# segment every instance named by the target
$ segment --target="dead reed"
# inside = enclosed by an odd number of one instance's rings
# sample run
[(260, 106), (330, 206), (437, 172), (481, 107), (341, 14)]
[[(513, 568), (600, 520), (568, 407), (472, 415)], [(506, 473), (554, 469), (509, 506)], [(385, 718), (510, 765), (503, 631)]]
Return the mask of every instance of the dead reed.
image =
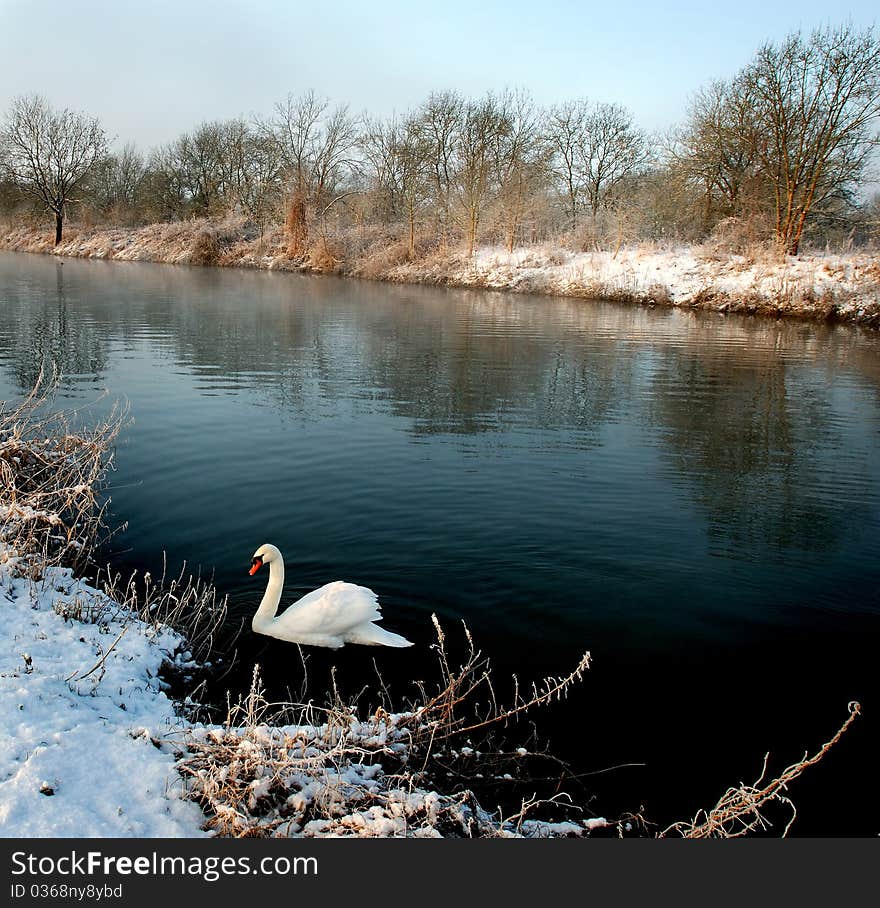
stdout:
[[(433, 782), (449, 775), (450, 745), (457, 741), (462, 751), (473, 751), (474, 736), (518, 719), (525, 711), (563, 698), (589, 667), (588, 653), (565, 678), (549, 678), (521, 693), (517, 683), (511, 704), (501, 706), (493, 688), (489, 661), (477, 650), (465, 626), (466, 651), (460, 666), (454, 667), (446, 650), (446, 636), (435, 616), (436, 652), (441, 678), (434, 692), (419, 684), (416, 702), (396, 711), (383, 684), (379, 684), (381, 703), (360, 718), (355, 704), (345, 702), (334, 687), (320, 707), (315, 702), (271, 704), (265, 698), (257, 666), (248, 695), (229, 709), (221, 728), (195, 729), (185, 736), (179, 770), (188, 782), (189, 792), (209, 817), (205, 826), (220, 835), (242, 836), (297, 835), (491, 836), (514, 835), (585, 835), (593, 826), (589, 824), (543, 822), (532, 826), (526, 816), (566, 800), (564, 793), (545, 799), (531, 795), (507, 814), (482, 808), (471, 786), (440, 794)], [(483, 771), (492, 763), (497, 751), (479, 764)]]
[(108, 567), (99, 576), (98, 581), (108, 598), (155, 629), (165, 626), (173, 628), (184, 636), (193, 662), (203, 664), (210, 659), (219, 635), (226, 621), (228, 600), (219, 596), (214, 586), (197, 575), (188, 574), (185, 562), (176, 576), (168, 576), (167, 563), (163, 561), (163, 570), (160, 578), (153, 578), (149, 572), (133, 572), (126, 579)]
[(112, 465), (114, 444), (125, 417), (124, 412), (115, 407), (107, 417), (91, 428), (72, 425), (78, 414), (50, 408), (54, 384), (41, 376), (33, 390), (19, 403), (0, 402), (0, 539), (7, 551), (38, 572), (50, 565), (81, 567), (86, 563), (102, 528), (106, 503), (99, 499), (101, 485)]
[[(83, 425), (83, 414), (56, 409), (52, 403), (57, 380), (40, 377), (33, 390), (18, 403), (0, 402), (0, 542), (5, 560), (13, 559), (16, 570), (38, 581), (49, 567), (60, 566), (77, 571), (97, 569), (93, 561), (97, 545), (107, 533), (104, 517), (110, 499), (102, 498), (103, 484), (113, 464), (114, 444), (127, 415), (115, 406), (108, 416), (90, 427)], [(64, 617), (95, 623), (103, 620), (108, 609), (115, 615), (128, 614), (156, 627), (166, 624), (183, 634), (195, 660), (207, 660), (226, 617), (226, 599), (220, 599), (211, 585), (200, 578), (187, 575), (185, 565), (176, 577), (167, 577), (165, 569), (160, 579), (134, 573), (125, 581), (108, 567), (97, 571), (97, 583), (105, 594), (64, 606)]]

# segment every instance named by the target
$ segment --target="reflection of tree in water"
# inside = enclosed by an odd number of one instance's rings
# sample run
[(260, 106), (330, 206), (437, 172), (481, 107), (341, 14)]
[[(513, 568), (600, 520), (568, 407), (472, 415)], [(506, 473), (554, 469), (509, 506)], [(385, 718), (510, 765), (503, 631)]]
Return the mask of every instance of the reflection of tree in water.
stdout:
[(632, 358), (615, 355), (614, 340), (584, 342), (599, 316), (594, 308), (577, 302), (578, 322), (565, 335), (558, 332), (558, 312), (543, 299), (537, 302), (491, 294), (458, 294), (439, 291), (282, 276), (283, 284), (261, 280), (266, 275), (184, 272), (176, 303), (160, 314), (175, 361), (196, 373), (201, 390), (248, 388), (264, 390), (279, 409), (309, 420), (347, 405), (359, 411), (385, 412), (412, 420), (414, 434), (470, 434), (503, 429), (511, 420), (534, 428), (594, 431), (632, 384)]
[(19, 388), (26, 392), (32, 388), (41, 372), (48, 375), (59, 372), (65, 385), (77, 379), (100, 380), (107, 365), (107, 340), (94, 323), (71, 314), (64, 285), (63, 266), (56, 262), (56, 279), (54, 292), (47, 292), (37, 300), (13, 295), (8, 302), (5, 326), (0, 336), (6, 347), (4, 362), (12, 373)]
[[(613, 342), (592, 339), (588, 345), (582, 340), (592, 335), (588, 325), (578, 324), (571, 330), (559, 332), (559, 312), (546, 303), (488, 294), (448, 294), (429, 320), (420, 311), (401, 323), (393, 334), (379, 331), (370, 333), (371, 382), (388, 390), (394, 414), (412, 419), (415, 434), (468, 434), (500, 430), (513, 423), (536, 429), (575, 429), (595, 434), (613, 407), (631, 392), (633, 358), (616, 356)], [(588, 323), (599, 317), (591, 307), (580, 304), (582, 320)]]
[[(706, 512), (715, 544), (733, 555), (737, 549), (770, 552), (782, 550), (827, 551), (836, 547), (853, 515), (853, 503), (839, 500), (834, 489), (824, 489), (820, 477), (830, 463), (845, 458), (860, 441), (846, 438), (830, 397), (831, 389), (816, 372), (788, 360), (787, 327), (768, 323), (766, 327), (751, 327), (748, 343), (729, 347), (723, 343), (699, 342), (664, 351), (652, 379), (650, 419), (660, 432), (668, 453), (675, 460), (675, 474), (694, 485), (697, 501)], [(869, 470), (858, 478), (866, 489), (873, 485)]]
[(265, 392), (273, 405), (305, 417), (311, 416), (310, 379), (315, 373), (314, 359), (320, 356), (320, 335), (309, 313), (294, 305), (279, 305), (277, 298), (267, 299), (259, 295), (238, 293), (212, 294), (208, 305), (191, 280), (184, 280), (177, 302), (168, 313), (163, 327), (168, 328), (172, 354), (174, 361), (196, 375), (196, 388), (202, 392), (249, 389)]

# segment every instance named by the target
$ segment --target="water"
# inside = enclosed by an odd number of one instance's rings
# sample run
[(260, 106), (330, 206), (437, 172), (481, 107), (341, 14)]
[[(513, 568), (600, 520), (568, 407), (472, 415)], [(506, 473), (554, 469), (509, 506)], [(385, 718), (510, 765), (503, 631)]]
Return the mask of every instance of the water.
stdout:
[(62, 400), (95, 416), (120, 399), (131, 408), (110, 487), (114, 520), (129, 526), (113, 540), (115, 563), (156, 570), (163, 558), (202, 569), (230, 599), (231, 625), (245, 624), (227, 685), (243, 685), (258, 660), (274, 693), (299, 687), (303, 672), (295, 647), (251, 635), (247, 626), (266, 580), (246, 575), (251, 554), (263, 541), (278, 544), (288, 563), (285, 601), (334, 578), (363, 583), (380, 593), (386, 626), (416, 641), (411, 651), (363, 648), (311, 652), (310, 681), (323, 686), (334, 664), (345, 690), (375, 692), (374, 661), (395, 695), (413, 694), (412, 679), (435, 680), (430, 615), (436, 613), (454, 639), (463, 618), (494, 665), (502, 698), (512, 671), (523, 681), (570, 670), (585, 649), (595, 660), (584, 682), (562, 705), (534, 716), (540, 735), (584, 774), (619, 764), (644, 764), (584, 778), (579, 794), (599, 814), (639, 810), (662, 826), (712, 804), (728, 785), (755, 779), (767, 751), (776, 770), (817, 748), (844, 721), (847, 701), (859, 698), (865, 713), (842, 742), (789, 792), (799, 808), (796, 835), (880, 833), (876, 796), (880, 514), (880, 337), (853, 329), (473, 291), (405, 287), (291, 275), (72, 260), (0, 253), (0, 399), (20, 395), (46, 360), (63, 370)]

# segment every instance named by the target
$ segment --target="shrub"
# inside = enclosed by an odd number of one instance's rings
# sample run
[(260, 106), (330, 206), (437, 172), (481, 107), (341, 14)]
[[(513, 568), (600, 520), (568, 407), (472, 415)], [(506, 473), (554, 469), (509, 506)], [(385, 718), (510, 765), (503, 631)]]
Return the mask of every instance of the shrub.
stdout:
[(220, 257), (220, 246), (216, 235), (212, 230), (204, 228), (197, 234), (193, 244), (190, 256), (190, 263), (196, 265), (201, 265), (205, 266), (217, 264)]
[(406, 263), (410, 260), (408, 243), (404, 241), (397, 241), (387, 245), (372, 249), (364, 259), (358, 263), (355, 272), (358, 276), (370, 279), (381, 279), (393, 268)]
[(37, 574), (49, 565), (79, 566), (87, 561), (100, 530), (105, 506), (98, 501), (99, 488), (112, 463), (113, 449), (124, 415), (115, 409), (106, 420), (91, 430), (73, 428), (66, 413), (46, 413), (54, 386), (40, 375), (32, 392), (19, 404), (0, 403), (0, 548), (34, 565)]
[(285, 223), (285, 228), (288, 238), (287, 252), (290, 257), (296, 259), (302, 258), (306, 253), (308, 238), (308, 230), (305, 197), (301, 191), (296, 191), (291, 199)]
[(324, 236), (320, 236), (309, 249), (307, 263), (312, 270), (322, 273), (330, 273), (339, 271), (344, 259), (344, 251), (340, 244)]

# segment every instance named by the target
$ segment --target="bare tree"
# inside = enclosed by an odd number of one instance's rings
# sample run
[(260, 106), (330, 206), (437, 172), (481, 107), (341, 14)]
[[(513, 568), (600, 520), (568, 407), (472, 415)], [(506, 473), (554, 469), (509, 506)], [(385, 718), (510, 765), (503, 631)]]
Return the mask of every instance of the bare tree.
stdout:
[(581, 150), (585, 143), (586, 124), (589, 114), (589, 104), (584, 98), (552, 107), (547, 113), (544, 124), (544, 135), (551, 151), (551, 172), (564, 199), (570, 227), (573, 232), (577, 229), (578, 217), (585, 189)]
[(191, 209), (195, 214), (202, 215), (218, 214), (231, 200), (230, 191), (234, 182), (231, 173), (235, 166), (228, 161), (227, 147), (228, 135), (227, 125), (221, 121), (204, 122), (190, 133), (185, 133), (172, 144), (171, 156), (180, 173), (180, 178)]
[(115, 220), (132, 218), (137, 210), (147, 171), (147, 164), (142, 154), (132, 144), (128, 143), (117, 153), (108, 155), (93, 168), (89, 181), (93, 203), (103, 217)]
[(632, 116), (629, 111), (617, 104), (597, 103), (588, 115), (582, 143), (579, 149), (586, 193), (592, 214), (595, 219), (601, 205), (607, 204), (618, 186), (648, 161), (647, 143), (642, 133), (634, 126)]
[(189, 199), (186, 174), (178, 153), (177, 142), (153, 150), (149, 157), (140, 195), (142, 205), (148, 218), (155, 220), (168, 220), (184, 217), (188, 211)]
[(318, 98), (314, 92), (310, 91), (300, 97), (289, 94), (285, 100), (275, 105), (276, 116), (266, 127), (267, 132), (277, 140), (285, 169), (294, 188), (307, 192), (312, 189), (318, 159), (321, 155), (323, 140), (321, 133), (321, 123), (328, 105), (327, 100)]
[(223, 205), (228, 209), (244, 208), (245, 187), (249, 182), (251, 165), (253, 154), (250, 129), (242, 117), (212, 124), (218, 195)]
[(279, 208), (283, 194), (281, 171), (281, 162), (277, 144), (261, 132), (248, 131), (243, 138), (241, 152), (242, 166), (240, 183), (237, 193), (238, 202), (252, 220), (259, 226), (262, 238), (267, 221)]
[(66, 108), (59, 112), (53, 111), (45, 99), (37, 95), (15, 98), (0, 134), (0, 151), (3, 167), (9, 177), (55, 215), (55, 245), (61, 242), (66, 209), (77, 189), (93, 168), (107, 154), (107, 139), (97, 119)]
[(505, 92), (499, 99), (499, 127), (495, 132), (495, 177), (501, 226), (508, 253), (513, 251), (529, 207), (545, 178), (547, 156), (540, 135), (541, 114), (527, 92), (520, 90), (515, 92)]
[(393, 117), (386, 121), (365, 117), (357, 146), (363, 159), (366, 179), (373, 200), (374, 212), (382, 221), (391, 222), (398, 218), (402, 210), (401, 163), (399, 152), (401, 141), (401, 126), (397, 118)]
[(609, 202), (618, 186), (648, 162), (648, 146), (644, 135), (635, 127), (631, 113), (619, 105), (597, 102), (592, 104), (585, 99), (578, 99), (550, 109), (545, 121), (545, 135), (552, 151), (552, 172), (564, 198), (572, 230), (577, 228), (579, 210), (587, 206), (595, 219), (601, 206)]
[(755, 207), (755, 188), (762, 181), (758, 159), (759, 130), (754, 115), (754, 96), (741, 78), (729, 82), (715, 81), (698, 92), (691, 101), (686, 124), (677, 134), (669, 155), (671, 162), (703, 192), (702, 218), (704, 230), (710, 230), (717, 218), (742, 214), (744, 205)]
[(754, 118), (763, 139), (758, 148), (762, 169), (772, 188), (777, 239), (789, 254), (797, 254), (805, 224), (812, 208), (848, 189), (861, 177), (876, 139), (869, 131), (880, 115), (880, 43), (871, 28), (860, 30), (845, 26), (815, 31), (806, 39), (799, 32), (789, 36), (779, 45), (766, 43), (740, 77), (754, 98)]
[(228, 120), (207, 122), (152, 154), (145, 183), (150, 202), (178, 217), (190, 213), (209, 216), (236, 209), (243, 211), (262, 224), (279, 191), (280, 181), (280, 161), (277, 144), (266, 136), (262, 130), (256, 131), (240, 117)]
[(464, 100), (455, 92), (432, 93), (418, 112), (419, 131), (426, 144), (427, 165), (430, 179), (433, 206), (436, 213), (436, 228), (441, 244), (445, 244), (449, 238), (452, 195), (455, 176), (455, 138), (461, 124), (464, 107)]
[(357, 123), (344, 104), (330, 109), (328, 100), (319, 97), (311, 90), (300, 96), (289, 95), (275, 106), (275, 118), (262, 128), (277, 144), (285, 179), (291, 198), (291, 210), (287, 221), (295, 220), (297, 231), (303, 235), (296, 241), (303, 245), (308, 234), (308, 220), (311, 215), (326, 213), (340, 195), (340, 187), (354, 172), (356, 165), (355, 151), (358, 141)]
[(497, 100), (491, 94), (478, 101), (471, 101), (465, 105), (462, 117), (453, 138), (453, 145), (456, 161), (456, 177), (455, 184), (463, 216), (468, 253), (471, 257), (475, 250), (481, 218), (492, 189), (494, 154), (500, 134), (507, 128), (503, 112)]
[(424, 129), (421, 120), (415, 116), (409, 116), (401, 124), (397, 146), (395, 150), (399, 168), (399, 183), (408, 229), (408, 248), (410, 260), (415, 257), (415, 239), (417, 219), (430, 194), (430, 168), (432, 144)]
[(410, 114), (401, 119), (394, 117), (385, 122), (366, 119), (360, 143), (361, 150), (367, 167), (369, 181), (383, 216), (393, 222), (405, 217), (408, 240), (408, 253), (411, 260), (415, 254), (416, 225), (423, 207), (429, 199), (431, 188), (432, 141), (419, 114)]

